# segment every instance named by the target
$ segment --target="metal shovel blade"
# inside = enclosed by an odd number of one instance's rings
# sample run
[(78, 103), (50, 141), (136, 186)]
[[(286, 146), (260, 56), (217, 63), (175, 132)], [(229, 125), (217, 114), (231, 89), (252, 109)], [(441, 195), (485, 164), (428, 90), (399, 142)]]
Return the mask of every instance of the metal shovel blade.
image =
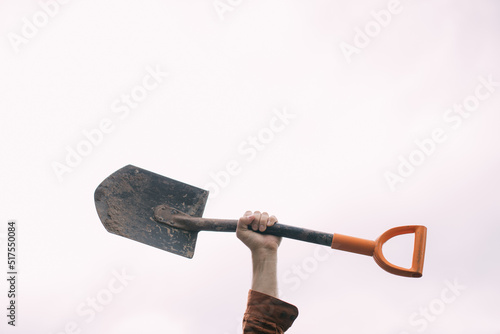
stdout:
[(168, 205), (193, 217), (201, 217), (203, 213), (208, 196), (208, 191), (188, 185), (134, 166), (128, 165), (113, 173), (98, 186), (94, 194), (95, 205), (100, 219), (107, 231), (154, 247), (189, 258), (193, 258), (197, 237), (197, 231), (188, 231), (174, 228), (164, 224), (160, 224), (154, 220), (154, 208), (159, 205)]

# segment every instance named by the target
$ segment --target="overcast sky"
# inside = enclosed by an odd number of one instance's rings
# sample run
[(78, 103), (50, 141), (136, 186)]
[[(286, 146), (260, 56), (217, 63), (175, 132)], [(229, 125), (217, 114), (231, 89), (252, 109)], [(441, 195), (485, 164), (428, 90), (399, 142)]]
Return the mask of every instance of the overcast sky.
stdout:
[[(192, 261), (106, 232), (95, 211), (93, 193), (99, 182), (128, 163), (211, 191), (204, 217), (236, 219), (247, 210), (261, 210), (276, 215), (281, 223), (322, 231), (374, 239), (391, 227), (416, 224), (428, 227), (428, 244), (422, 279), (397, 277), (381, 270), (371, 258), (286, 239), (279, 249), (279, 286), (282, 299), (299, 307), (299, 317), (288, 333), (500, 334), (499, 202), (500, 90), (500, 4), (495, 1), (261, 1), (227, 0), (183, 1), (66, 1), (0, 1), (0, 133), (1, 145), (0, 180), (0, 277), (7, 277), (7, 221), (17, 221), (17, 271), (16, 328), (7, 325), (7, 279), (0, 279), (1, 333), (93, 333), (126, 334), (138, 333), (239, 334), (251, 277), (250, 253), (232, 233), (201, 232)], [(389, 259), (400, 265), (409, 266), (413, 241), (409, 235), (390, 241), (383, 250)]]

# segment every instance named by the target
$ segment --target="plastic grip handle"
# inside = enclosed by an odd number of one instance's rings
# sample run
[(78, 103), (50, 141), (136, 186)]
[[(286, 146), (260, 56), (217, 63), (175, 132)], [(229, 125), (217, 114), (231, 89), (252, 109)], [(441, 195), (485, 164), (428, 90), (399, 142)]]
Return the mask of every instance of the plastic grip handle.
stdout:
[[(339, 234), (334, 234), (332, 241), (332, 248), (365, 255), (372, 256), (377, 264), (383, 269), (390, 273), (401, 276), (410, 277), (420, 277), (422, 276), (425, 253), (427, 227), (419, 225), (411, 225), (407, 226), (402, 226), (393, 228), (385, 232), (374, 241), (347, 236)], [(390, 263), (384, 256), (382, 252), (383, 243), (396, 236), (410, 233), (415, 233), (413, 256), (411, 268), (403, 268)]]
[(375, 247), (375, 242), (371, 240), (363, 239), (344, 235), (336, 233), (333, 236), (331, 248), (346, 251), (364, 255), (373, 256)]
[[(393, 274), (408, 277), (420, 277), (422, 276), (425, 252), (427, 229), (425, 226), (417, 225), (412, 225), (410, 226), (404, 226), (392, 228), (381, 235), (375, 242), (375, 248), (373, 256), (377, 264), (383, 269)], [(385, 242), (395, 236), (410, 233), (415, 233), (414, 246), (411, 268), (407, 269), (389, 263), (382, 253), (382, 247)]]

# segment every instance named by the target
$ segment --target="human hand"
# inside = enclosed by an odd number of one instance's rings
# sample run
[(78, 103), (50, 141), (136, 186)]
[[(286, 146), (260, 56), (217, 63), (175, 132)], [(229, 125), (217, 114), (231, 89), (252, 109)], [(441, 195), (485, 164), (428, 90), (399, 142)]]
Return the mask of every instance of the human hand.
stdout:
[(244, 215), (238, 220), (236, 235), (253, 253), (261, 251), (272, 251), (276, 252), (281, 242), (282, 237), (273, 236), (273, 235), (257, 233), (253, 231), (257, 231), (264, 232), (268, 226), (272, 226), (277, 222), (277, 218), (273, 215), (269, 216), (267, 212), (256, 211), (252, 213), (252, 211), (246, 211)]

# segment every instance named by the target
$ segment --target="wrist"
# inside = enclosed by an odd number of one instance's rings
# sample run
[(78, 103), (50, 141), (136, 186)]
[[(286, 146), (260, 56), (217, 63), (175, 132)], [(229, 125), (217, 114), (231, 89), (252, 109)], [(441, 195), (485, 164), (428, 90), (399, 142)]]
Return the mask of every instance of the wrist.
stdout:
[(252, 252), (253, 271), (252, 290), (260, 292), (277, 298), (278, 293), (277, 288), (277, 251), (262, 249)]
[(269, 262), (273, 260), (277, 261), (277, 249), (259, 248), (257, 249), (252, 250), (252, 257), (253, 261), (260, 261), (258, 262), (264, 261)]

